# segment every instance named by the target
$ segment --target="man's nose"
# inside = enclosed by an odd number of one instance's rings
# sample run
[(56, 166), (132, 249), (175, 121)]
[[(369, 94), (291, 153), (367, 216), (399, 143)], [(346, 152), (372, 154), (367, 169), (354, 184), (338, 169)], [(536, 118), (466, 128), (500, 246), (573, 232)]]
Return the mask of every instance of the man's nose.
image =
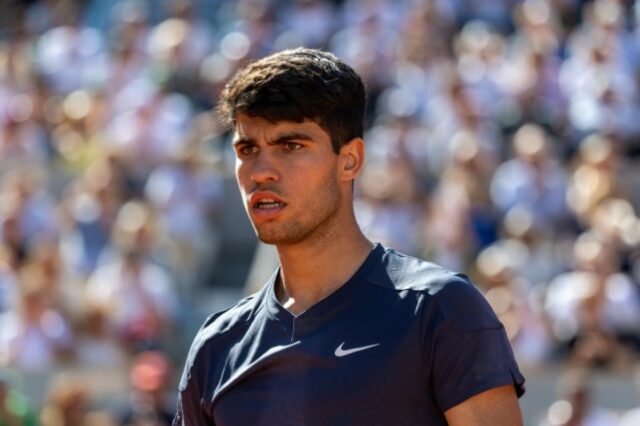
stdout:
[(279, 174), (273, 156), (263, 151), (264, 152), (259, 153), (255, 159), (251, 172), (251, 179), (256, 183), (278, 182), (279, 178)]

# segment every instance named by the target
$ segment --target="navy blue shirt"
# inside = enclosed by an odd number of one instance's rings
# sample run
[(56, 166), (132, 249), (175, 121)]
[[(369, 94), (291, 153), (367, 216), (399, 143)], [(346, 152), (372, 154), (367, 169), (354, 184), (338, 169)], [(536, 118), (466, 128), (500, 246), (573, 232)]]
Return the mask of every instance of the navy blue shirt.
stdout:
[(443, 412), (476, 394), (503, 385), (514, 384), (518, 397), (524, 393), (524, 379), (517, 366), (503, 327), (484, 298), (465, 276), (377, 245), (355, 274), (340, 288), (298, 316), (294, 316), (278, 303), (273, 290), (278, 271), (260, 292), (209, 318), (196, 336), (189, 354), (179, 388), (178, 411), (173, 425), (390, 425), (447, 425)]

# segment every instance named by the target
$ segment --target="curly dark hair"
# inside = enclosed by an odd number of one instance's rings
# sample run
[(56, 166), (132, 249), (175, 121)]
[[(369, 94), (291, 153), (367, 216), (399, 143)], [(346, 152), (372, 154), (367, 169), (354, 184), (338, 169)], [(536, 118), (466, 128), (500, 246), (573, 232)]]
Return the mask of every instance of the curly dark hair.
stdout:
[(222, 120), (228, 125), (233, 125), (238, 113), (262, 117), (272, 122), (287, 121), (301, 122), (307, 119), (313, 120), (330, 135), (334, 152), (339, 152), (340, 147), (355, 137), (362, 137), (365, 105), (366, 100), (364, 84), (356, 72), (348, 65), (330, 53), (308, 48), (297, 48), (279, 52), (249, 64), (240, 69), (224, 88), (217, 110)]

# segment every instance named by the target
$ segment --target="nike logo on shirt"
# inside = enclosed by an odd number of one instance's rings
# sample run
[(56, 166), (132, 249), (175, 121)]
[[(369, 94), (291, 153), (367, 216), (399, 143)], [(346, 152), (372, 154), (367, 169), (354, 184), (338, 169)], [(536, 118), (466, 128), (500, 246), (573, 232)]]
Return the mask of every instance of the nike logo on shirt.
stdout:
[(380, 343), (348, 349), (343, 349), (343, 344), (344, 346), (345, 342), (343, 342), (336, 348), (335, 352), (335, 356), (338, 357), (343, 357), (358, 352), (375, 347), (380, 345)]

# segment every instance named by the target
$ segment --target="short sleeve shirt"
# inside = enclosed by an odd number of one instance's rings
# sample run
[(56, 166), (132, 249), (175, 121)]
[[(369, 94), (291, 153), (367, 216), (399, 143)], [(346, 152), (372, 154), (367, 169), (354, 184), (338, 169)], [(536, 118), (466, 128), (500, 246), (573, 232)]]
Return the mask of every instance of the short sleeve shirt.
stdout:
[(524, 393), (524, 378), (518, 368), (503, 327), (482, 295), (465, 276), (377, 245), (355, 274), (340, 288), (298, 316), (292, 315), (277, 302), (274, 290), (278, 270), (259, 293), (243, 300), (230, 309), (209, 318), (195, 337), (180, 384), (177, 414), (173, 425), (390, 425), (446, 425), (444, 412), (474, 395), (499, 386), (513, 384), (519, 397)]

